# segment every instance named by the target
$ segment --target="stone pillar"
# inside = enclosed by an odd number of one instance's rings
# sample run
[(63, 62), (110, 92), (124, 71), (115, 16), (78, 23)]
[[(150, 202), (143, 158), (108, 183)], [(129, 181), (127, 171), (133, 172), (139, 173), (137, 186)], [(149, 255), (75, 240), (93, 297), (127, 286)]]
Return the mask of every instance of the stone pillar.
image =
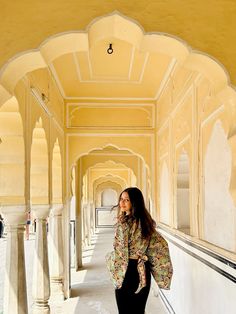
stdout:
[(33, 274), (33, 282), (32, 293), (34, 304), (32, 314), (46, 314), (50, 313), (50, 310), (48, 302), (50, 295), (49, 265), (48, 260), (48, 248), (47, 237), (46, 220), (49, 214), (49, 205), (33, 205), (32, 210), (36, 219), (36, 227), (35, 250)]
[(76, 271), (78, 271), (82, 266), (82, 243), (83, 239), (82, 224), (82, 215), (81, 211), (83, 210), (80, 210), (79, 214), (76, 215), (76, 235), (75, 233), (76, 240), (75, 244), (76, 254)]
[(87, 203), (86, 208), (86, 216), (87, 232), (87, 243), (90, 247), (91, 243), (91, 230), (90, 215), (90, 205), (91, 204)]
[(52, 251), (51, 254), (50, 272), (51, 288), (51, 293), (53, 301), (64, 301), (63, 276), (64, 272), (63, 253), (63, 247), (62, 224), (62, 218), (63, 204), (57, 204), (52, 206), (51, 211), (51, 224), (52, 230), (50, 230), (51, 240), (51, 244), (50, 246)]
[(24, 205), (16, 206), (3, 206), (1, 209), (1, 213), (3, 217), (6, 226), (7, 234), (6, 261), (5, 272), (4, 302), (4, 313), (24, 314), (28, 314), (27, 301), (26, 276), (25, 269), (24, 235), (25, 226), (26, 218), (26, 208)]
[(90, 220), (91, 230), (91, 234), (94, 235), (95, 231), (95, 207), (93, 203), (91, 201), (90, 206)]

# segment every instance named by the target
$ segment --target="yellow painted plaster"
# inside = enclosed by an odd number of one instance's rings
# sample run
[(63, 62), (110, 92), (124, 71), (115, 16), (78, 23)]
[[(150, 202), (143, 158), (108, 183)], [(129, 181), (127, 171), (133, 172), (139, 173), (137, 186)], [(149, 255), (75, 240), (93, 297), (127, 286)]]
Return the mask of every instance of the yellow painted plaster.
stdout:
[(1, 30), (0, 57), (0, 65), (2, 65), (10, 58), (23, 51), (36, 48), (47, 38), (58, 33), (74, 30), (84, 30), (93, 19), (116, 10), (140, 23), (147, 32), (164, 32), (177, 36), (190, 44), (194, 49), (202, 51), (211, 55), (217, 59), (228, 69), (232, 82), (236, 83), (235, 54), (236, 47), (235, 36), (236, 22), (235, 18), (236, 10), (236, 2), (232, 0), (230, 1), (221, 0), (215, 1), (194, 0), (182, 1), (177, 0), (165, 1), (141, 1), (133, 0), (129, 1), (121, 0), (122, 1), (94, 0), (80, 1), (72, 0), (64, 1), (52, 0), (48, 2), (35, 2), (30, 3), (26, 0), (19, 1), (4, 1), (1, 5), (1, 17), (0, 26)]

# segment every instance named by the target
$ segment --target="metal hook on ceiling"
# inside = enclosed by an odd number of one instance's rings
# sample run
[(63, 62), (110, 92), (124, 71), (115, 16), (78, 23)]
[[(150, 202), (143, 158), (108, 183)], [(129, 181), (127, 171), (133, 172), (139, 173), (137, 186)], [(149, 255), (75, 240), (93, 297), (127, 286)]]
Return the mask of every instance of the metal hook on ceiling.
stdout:
[(109, 46), (108, 50), (107, 48), (107, 53), (110, 54), (114, 53), (113, 52), (112, 43), (110, 43)]

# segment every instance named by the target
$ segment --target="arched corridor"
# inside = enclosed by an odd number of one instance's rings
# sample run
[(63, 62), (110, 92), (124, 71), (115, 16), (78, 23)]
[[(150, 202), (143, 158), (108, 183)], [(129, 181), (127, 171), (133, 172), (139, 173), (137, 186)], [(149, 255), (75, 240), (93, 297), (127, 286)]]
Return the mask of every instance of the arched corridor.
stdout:
[[(236, 166), (236, 91), (230, 81), (228, 72), (233, 73), (210, 55), (210, 51), (196, 51), (173, 32), (167, 35), (168, 26), (172, 25), (171, 18), (162, 32), (145, 32), (142, 25), (130, 15), (111, 10), (103, 11), (94, 18), (88, 14), (87, 28), (71, 28), (61, 22), (65, 27), (56, 33), (48, 31), (41, 43), (31, 49), (32, 39), (28, 33), (22, 41), (23, 50), (12, 49), (12, 56), (3, 62), (0, 74), (0, 213), (4, 220), (4, 236), (0, 241), (0, 251), (3, 257), (0, 263), (0, 310), (7, 314), (92, 313), (115, 314), (116, 310), (113, 288), (105, 267), (105, 254), (112, 249), (113, 229), (116, 219), (116, 211), (110, 209), (115, 205), (122, 190), (130, 186), (136, 186), (142, 190), (148, 210), (157, 223), (157, 229), (168, 242), (174, 269), (174, 273), (170, 291), (160, 289), (153, 283), (146, 313), (205, 314), (234, 314), (236, 306)], [(63, 11), (58, 9), (58, 13), (63, 21)], [(55, 8), (61, 6), (53, 0)], [(22, 9), (28, 5), (23, 0)], [(42, 25), (42, 32), (48, 29)], [(76, 18), (76, 12), (70, 12)]]

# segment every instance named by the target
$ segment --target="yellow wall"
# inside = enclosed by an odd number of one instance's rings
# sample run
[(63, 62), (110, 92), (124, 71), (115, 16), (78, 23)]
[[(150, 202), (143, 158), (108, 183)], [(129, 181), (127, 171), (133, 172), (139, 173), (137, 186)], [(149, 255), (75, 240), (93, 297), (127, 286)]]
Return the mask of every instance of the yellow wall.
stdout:
[(52, 0), (48, 2), (34, 2), (30, 3), (26, 0), (19, 1), (10, 1), (2, 3), (1, 14), (3, 18), (1, 20), (0, 67), (10, 58), (23, 51), (36, 48), (47, 38), (58, 33), (74, 30), (84, 30), (93, 19), (117, 10), (140, 23), (146, 32), (162, 32), (171, 34), (180, 38), (185, 41), (195, 50), (202, 51), (212, 56), (218, 60), (226, 67), (230, 74), (230, 77), (235, 86), (236, 80), (236, 71), (235, 67), (236, 59), (235, 53), (236, 47), (235, 36), (236, 22), (235, 18), (236, 6), (236, 2), (223, 0), (213, 1), (178, 0), (164, 1), (139, 1), (133, 0), (129, 1), (121, 0), (120, 1), (98, 0), (79, 1), (73, 0), (64, 1)]
[[(159, 123), (157, 127), (158, 163), (158, 190), (159, 218), (164, 216), (160, 214), (164, 210), (165, 196), (161, 186), (168, 183), (162, 181), (163, 165), (166, 164), (168, 169), (169, 199), (168, 205), (169, 221), (163, 219), (163, 225), (167, 225), (178, 234), (188, 236), (191, 240), (191, 236), (198, 238), (200, 243), (231, 258), (235, 258), (236, 249), (234, 232), (230, 231), (232, 236), (227, 237), (226, 233), (219, 236), (222, 232), (217, 230), (217, 226), (223, 230), (235, 230), (234, 220), (236, 215), (230, 211), (235, 205), (235, 186), (234, 182), (235, 174), (235, 131), (235, 124), (230, 117), (229, 112), (234, 116), (236, 102), (235, 93), (227, 87), (217, 90), (212, 82), (203, 75), (194, 77), (176, 91), (170, 79), (158, 102), (158, 119)], [(180, 154), (187, 154), (189, 162), (188, 176), (189, 184), (189, 200), (190, 230), (181, 230), (178, 226), (177, 192), (177, 181)], [(212, 136), (216, 123), (223, 137), (218, 139), (219, 144), (212, 142)], [(214, 155), (214, 151), (217, 156), (221, 154), (226, 159), (222, 162), (220, 158), (211, 162), (206, 160), (206, 156)], [(219, 197), (218, 201), (223, 202), (217, 210), (218, 205), (214, 203), (214, 198)], [(213, 222), (216, 213), (222, 217), (220, 221)], [(173, 75), (173, 81), (179, 75), (177, 70)], [(224, 186), (226, 191), (218, 190), (218, 186)], [(231, 222), (225, 218), (231, 216)], [(212, 166), (209, 171), (206, 166)]]

